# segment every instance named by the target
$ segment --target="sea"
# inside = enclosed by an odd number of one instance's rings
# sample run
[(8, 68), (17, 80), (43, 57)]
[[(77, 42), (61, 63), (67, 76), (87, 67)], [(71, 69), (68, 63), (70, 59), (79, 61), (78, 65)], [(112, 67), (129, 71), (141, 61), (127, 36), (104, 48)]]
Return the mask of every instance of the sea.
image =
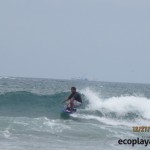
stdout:
[[(7, 77), (0, 77), (0, 150), (80, 150), (127, 150), (139, 150), (143, 149), (146, 150), (150, 149), (150, 141), (147, 146), (138, 140), (150, 140), (150, 134), (149, 130), (142, 130), (142, 127), (150, 128), (150, 84), (124, 83), (118, 83), (94, 81), (82, 80), (47, 79), (35, 78)], [(81, 107), (77, 109), (77, 112), (65, 117), (61, 115), (65, 104), (62, 102), (70, 95), (70, 87), (75, 86), (82, 97), (83, 103)], [(136, 131), (132, 130), (134, 129), (139, 129)], [(135, 144), (133, 146), (133, 139)]]

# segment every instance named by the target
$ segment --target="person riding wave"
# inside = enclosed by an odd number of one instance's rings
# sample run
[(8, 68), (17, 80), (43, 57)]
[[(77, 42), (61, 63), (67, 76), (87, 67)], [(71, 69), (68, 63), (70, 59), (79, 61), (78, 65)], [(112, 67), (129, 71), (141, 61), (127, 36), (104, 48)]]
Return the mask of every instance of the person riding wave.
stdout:
[(75, 108), (80, 106), (82, 103), (82, 99), (80, 93), (79, 94), (76, 90), (76, 87), (71, 87), (71, 92), (70, 96), (65, 100), (68, 101), (67, 108), (66, 110), (69, 112), (70, 110), (70, 112), (74, 110)]

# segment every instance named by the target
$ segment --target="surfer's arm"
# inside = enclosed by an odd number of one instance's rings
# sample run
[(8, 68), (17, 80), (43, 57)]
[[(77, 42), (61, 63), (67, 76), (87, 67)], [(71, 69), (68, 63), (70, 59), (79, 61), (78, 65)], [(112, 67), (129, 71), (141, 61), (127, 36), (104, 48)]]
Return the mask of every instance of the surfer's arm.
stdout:
[(73, 94), (70, 94), (70, 95), (67, 99), (62, 102), (63, 103), (70, 100), (72, 101), (73, 97)]
[(71, 94), (68, 98), (67, 100), (70, 100), (73, 96), (73, 94)]
[(70, 99), (70, 102), (72, 102), (76, 99), (74, 97)]
[(63, 103), (69, 100), (70, 99), (67, 99), (65, 100), (61, 102)]
[(61, 102), (63, 103), (67, 101), (71, 100), (69, 97), (63, 101)]

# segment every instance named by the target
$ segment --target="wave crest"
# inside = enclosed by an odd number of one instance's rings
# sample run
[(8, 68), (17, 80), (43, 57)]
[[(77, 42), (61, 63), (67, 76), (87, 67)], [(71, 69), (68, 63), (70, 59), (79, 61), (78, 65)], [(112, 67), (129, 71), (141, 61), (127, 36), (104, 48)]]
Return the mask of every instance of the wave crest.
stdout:
[(99, 93), (93, 91), (88, 88), (82, 91), (82, 92), (85, 96), (88, 102), (87, 110), (91, 111), (100, 112), (99, 114), (103, 115), (104, 116), (114, 118), (112, 117), (122, 118), (122, 117), (126, 119), (129, 118), (133, 119), (139, 117), (150, 119), (150, 100), (147, 98), (143, 97), (129, 96), (113, 97), (106, 99), (101, 99), (101, 97)]

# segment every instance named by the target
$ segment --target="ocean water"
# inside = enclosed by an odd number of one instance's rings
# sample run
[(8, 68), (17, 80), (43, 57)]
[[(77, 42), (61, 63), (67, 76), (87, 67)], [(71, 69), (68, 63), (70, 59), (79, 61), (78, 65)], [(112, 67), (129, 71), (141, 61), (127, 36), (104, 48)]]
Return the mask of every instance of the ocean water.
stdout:
[[(25, 78), (1, 77), (0, 80), (0, 150), (74, 150), (78, 149), (89, 150), (93, 149), (96, 150), (118, 150), (129, 149), (133, 150), (150, 149), (150, 145), (147, 146), (138, 144), (134, 145), (134, 147), (130, 144), (118, 144), (118, 139), (136, 139), (137, 137), (142, 138), (144, 135), (146, 138), (150, 135), (149, 132), (133, 132), (133, 127), (138, 126), (150, 126), (150, 85), (148, 84), (114, 83), (79, 80), (57, 80), (47, 79)], [(83, 105), (79, 108), (77, 112), (67, 118), (60, 116), (63, 106), (62, 102), (70, 93), (70, 87), (76, 86), (79, 93), (81, 93), (83, 100)]]

